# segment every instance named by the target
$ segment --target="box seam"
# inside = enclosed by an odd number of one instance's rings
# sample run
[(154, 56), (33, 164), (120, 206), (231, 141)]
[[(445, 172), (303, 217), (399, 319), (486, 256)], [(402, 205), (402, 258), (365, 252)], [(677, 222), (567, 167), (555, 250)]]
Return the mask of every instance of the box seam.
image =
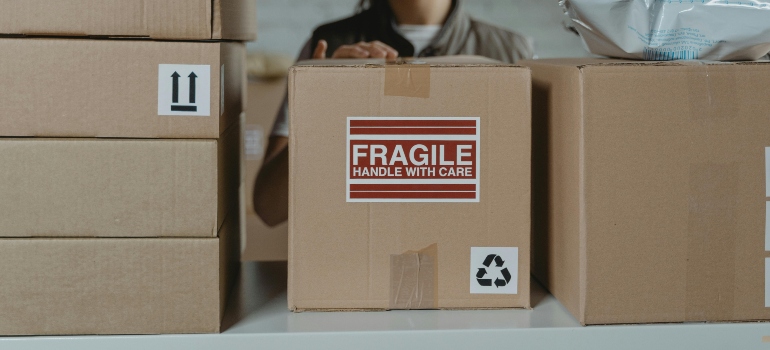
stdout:
[(581, 324), (586, 324), (587, 285), (587, 223), (585, 187), (586, 186), (585, 163), (585, 129), (586, 115), (585, 111), (584, 70), (578, 67), (578, 81), (580, 110), (580, 122), (578, 156), (579, 158), (579, 175), (579, 200), (578, 204), (579, 214), (579, 242), (580, 246), (579, 251), (579, 316)]

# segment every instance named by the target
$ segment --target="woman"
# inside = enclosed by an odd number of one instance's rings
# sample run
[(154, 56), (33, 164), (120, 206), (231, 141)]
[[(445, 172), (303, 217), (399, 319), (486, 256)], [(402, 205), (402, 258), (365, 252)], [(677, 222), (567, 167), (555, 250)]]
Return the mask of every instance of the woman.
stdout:
[[(505, 29), (481, 22), (468, 15), (462, 8), (462, 0), (361, 0), (358, 14), (342, 20), (320, 26), (314, 31), (311, 39), (304, 47), (299, 59), (325, 59), (331, 54), (330, 58), (382, 58), (443, 56), (450, 55), (479, 55), (510, 63), (533, 57), (533, 46), (530, 39)], [(286, 100), (277, 116), (265, 157), (264, 164), (257, 178), (254, 190), (254, 209), (267, 225), (274, 226), (288, 219), (288, 130), (287, 105)]]

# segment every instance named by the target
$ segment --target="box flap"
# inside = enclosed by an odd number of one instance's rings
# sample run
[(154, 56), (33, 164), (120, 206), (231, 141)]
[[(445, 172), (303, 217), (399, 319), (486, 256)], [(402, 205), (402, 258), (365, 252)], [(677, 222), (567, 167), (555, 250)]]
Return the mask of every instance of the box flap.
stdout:
[(685, 61), (640, 61), (620, 59), (596, 58), (562, 58), (558, 59), (546, 59), (522, 61), (521, 65), (530, 66), (540, 65), (547, 66), (561, 66), (582, 68), (587, 67), (606, 67), (608, 66), (615, 67), (619, 66), (624, 67), (637, 67), (641, 66), (646, 67), (673, 66), (730, 65), (741, 65), (770, 64), (770, 61), (737, 61), (733, 62), (727, 61), (699, 61), (695, 60)]
[(402, 58), (392, 61), (387, 61), (381, 58), (363, 59), (342, 59), (304, 60), (299, 62), (294, 66), (327, 67), (375, 67), (394, 66), (406, 64), (421, 65), (428, 65), (432, 67), (459, 67), (482, 66), (491, 66), (512, 67), (517, 66), (488, 58), (479, 56), (464, 55), (462, 56), (446, 56), (422, 58)]

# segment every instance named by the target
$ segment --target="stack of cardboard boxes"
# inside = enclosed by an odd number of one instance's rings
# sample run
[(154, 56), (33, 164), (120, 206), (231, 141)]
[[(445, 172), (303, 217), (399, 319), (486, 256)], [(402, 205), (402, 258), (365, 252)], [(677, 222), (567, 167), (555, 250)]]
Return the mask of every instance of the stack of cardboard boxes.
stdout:
[(148, 2), (124, 1), (53, 1), (37, 0), (6, 6), (0, 14), (0, 54), (0, 217), (0, 257), (3, 267), (0, 273), (0, 335), (41, 334), (133, 334), (217, 332), (238, 257), (238, 188), (240, 184), (240, 116), (245, 108), (244, 41), (255, 39), (254, 1), (162, 0)]

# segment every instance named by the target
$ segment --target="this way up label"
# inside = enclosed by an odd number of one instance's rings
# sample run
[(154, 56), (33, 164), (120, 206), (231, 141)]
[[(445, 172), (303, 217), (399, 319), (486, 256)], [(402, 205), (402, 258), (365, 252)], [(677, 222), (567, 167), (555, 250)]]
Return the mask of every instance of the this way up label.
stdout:
[(210, 88), (210, 65), (203, 65), (160, 64), (158, 78), (158, 115), (210, 116), (210, 99), (211, 93)]

